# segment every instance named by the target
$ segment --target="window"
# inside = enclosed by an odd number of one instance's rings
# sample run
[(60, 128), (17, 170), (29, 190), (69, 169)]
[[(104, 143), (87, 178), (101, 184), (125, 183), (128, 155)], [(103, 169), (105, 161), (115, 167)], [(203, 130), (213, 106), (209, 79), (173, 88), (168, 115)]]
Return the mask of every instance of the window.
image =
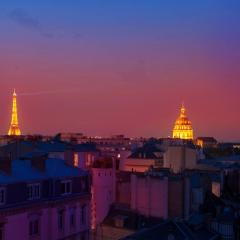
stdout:
[(86, 240), (86, 233), (84, 231), (81, 236), (81, 240)]
[(86, 218), (87, 218), (86, 214), (87, 206), (85, 205), (84, 204), (81, 208), (81, 216), (80, 214), (81, 218), (81, 224), (84, 225), (86, 224)]
[(75, 228), (76, 224), (76, 219), (75, 208), (71, 208), (70, 211), (70, 228)]
[(64, 219), (65, 215), (64, 217), (65, 213), (64, 215), (64, 210), (60, 210), (59, 212), (58, 210), (58, 229), (61, 231), (65, 230), (64, 229)]
[(86, 191), (87, 189), (87, 180), (86, 179), (82, 179), (81, 182), (81, 189), (82, 191)]
[(0, 226), (0, 240), (3, 240), (4, 238), (4, 224), (1, 223)]
[(39, 219), (33, 219), (35, 220), (31, 220), (29, 223), (29, 234), (31, 237), (39, 235), (39, 228), (40, 230), (39, 225)]
[(40, 183), (36, 183), (34, 184), (30, 184), (27, 186), (28, 190), (28, 200), (32, 200), (39, 199), (40, 197)]
[(90, 153), (87, 153), (86, 156), (86, 166), (91, 166), (92, 162), (92, 157)]
[(74, 153), (74, 166), (77, 167), (78, 167), (78, 153)]
[(61, 184), (61, 194), (64, 195), (71, 194), (72, 192), (72, 181), (70, 180), (65, 180), (67, 181), (62, 181)]
[(5, 204), (6, 196), (6, 192), (5, 188), (0, 188), (0, 205), (1, 205)]

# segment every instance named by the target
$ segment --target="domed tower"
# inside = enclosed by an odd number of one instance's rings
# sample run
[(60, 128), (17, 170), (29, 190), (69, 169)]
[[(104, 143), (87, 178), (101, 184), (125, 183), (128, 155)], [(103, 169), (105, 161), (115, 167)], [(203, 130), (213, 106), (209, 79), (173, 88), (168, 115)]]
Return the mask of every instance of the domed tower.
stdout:
[(191, 121), (190, 122), (186, 114), (186, 110), (183, 104), (182, 104), (180, 112), (180, 115), (175, 122), (174, 129), (173, 128), (173, 133), (172, 137), (175, 138), (177, 138), (191, 140), (193, 139), (193, 131)]

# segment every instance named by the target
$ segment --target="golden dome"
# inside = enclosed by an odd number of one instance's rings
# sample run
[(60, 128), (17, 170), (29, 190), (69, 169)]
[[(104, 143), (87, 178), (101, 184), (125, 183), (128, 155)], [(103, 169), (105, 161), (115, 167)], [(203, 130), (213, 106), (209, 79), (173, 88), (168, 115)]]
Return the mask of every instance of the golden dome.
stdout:
[(173, 128), (173, 133), (172, 137), (174, 138), (187, 139), (193, 139), (193, 131), (191, 121), (190, 122), (186, 114), (186, 110), (183, 104), (182, 104), (180, 112), (180, 115), (175, 122), (174, 129)]

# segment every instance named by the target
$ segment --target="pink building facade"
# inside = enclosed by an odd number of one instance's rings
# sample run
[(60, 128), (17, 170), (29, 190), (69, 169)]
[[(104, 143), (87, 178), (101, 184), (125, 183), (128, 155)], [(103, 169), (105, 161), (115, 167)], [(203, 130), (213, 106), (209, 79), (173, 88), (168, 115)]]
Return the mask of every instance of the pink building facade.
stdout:
[(65, 201), (53, 204), (49, 206), (44, 206), (38, 205), (24, 208), (7, 210), (1, 210), (0, 219), (0, 223), (1, 229), (2, 239), (6, 240), (21, 239), (28, 240), (26, 239), (48, 240), (52, 240), (63, 239), (74, 236), (79, 237), (82, 239), (88, 239), (89, 237), (90, 222), (89, 209), (89, 199), (80, 199), (82, 200)]
[(80, 237), (85, 240), (89, 239), (90, 223), (90, 205), (91, 197), (89, 175), (86, 171), (68, 165), (60, 159), (49, 159), (44, 155), (34, 156), (34, 157), (11, 161), (7, 158), (0, 159), (0, 240), (7, 240), (20, 239), (29, 240), (42, 240), (73, 239), (76, 237)]
[(92, 193), (91, 212), (92, 210), (91, 216), (92, 214), (92, 229), (96, 229), (96, 228), (104, 219), (107, 215), (109, 211), (111, 206), (115, 201), (116, 175), (116, 171), (112, 168), (92, 168), (92, 190), (91, 188)]
[(141, 214), (148, 217), (157, 217), (165, 219), (169, 218), (168, 217), (168, 177), (156, 178), (142, 175), (135, 174), (131, 174), (131, 209), (136, 211)]

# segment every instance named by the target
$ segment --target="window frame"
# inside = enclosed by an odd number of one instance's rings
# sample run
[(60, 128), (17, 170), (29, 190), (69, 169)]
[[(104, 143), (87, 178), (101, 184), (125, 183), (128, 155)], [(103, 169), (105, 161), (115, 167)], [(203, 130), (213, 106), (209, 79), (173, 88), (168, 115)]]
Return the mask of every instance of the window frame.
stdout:
[[(7, 204), (6, 203), (6, 187), (0, 187), (0, 202), (0, 206), (3, 205)], [(2, 200), (3, 198), (3, 201), (1, 201)]]
[(5, 223), (2, 223), (1, 221), (0, 226), (0, 232), (1, 236), (0, 234), (0, 239), (4, 240), (5, 238)]
[(82, 204), (80, 207), (80, 222), (81, 226), (85, 226), (87, 223), (87, 204)]
[(73, 208), (70, 208), (69, 214), (70, 212), (69, 217), (69, 223), (70, 229), (75, 229), (76, 227), (76, 223), (77, 225), (76, 220), (77, 215), (76, 212), (76, 207), (71, 207)]
[(40, 221), (40, 217), (35, 217), (37, 218), (30, 219), (29, 222), (29, 237), (34, 239), (35, 238), (41, 235)]
[[(65, 228), (65, 209), (59, 209), (57, 213), (57, 221), (58, 231), (60, 232), (64, 232)], [(60, 220), (60, 215), (61, 217), (61, 223)]]
[[(39, 182), (35, 183), (31, 183), (27, 184), (27, 200), (32, 201), (32, 200), (36, 200), (41, 198), (41, 183)], [(36, 194), (36, 190), (37, 188), (35, 187), (38, 187), (38, 194)], [(30, 188), (31, 190), (31, 195), (30, 192)]]
[[(60, 182), (61, 186), (61, 195), (64, 196), (72, 194), (72, 188), (73, 190), (72, 184), (72, 180), (63, 180)], [(64, 192), (62, 192), (62, 184), (64, 184)], [(67, 184), (71, 184), (68, 186), (70, 187), (68, 192), (67, 190)]]

